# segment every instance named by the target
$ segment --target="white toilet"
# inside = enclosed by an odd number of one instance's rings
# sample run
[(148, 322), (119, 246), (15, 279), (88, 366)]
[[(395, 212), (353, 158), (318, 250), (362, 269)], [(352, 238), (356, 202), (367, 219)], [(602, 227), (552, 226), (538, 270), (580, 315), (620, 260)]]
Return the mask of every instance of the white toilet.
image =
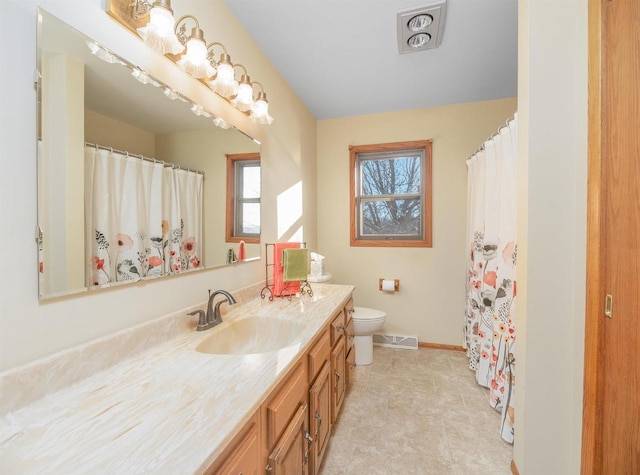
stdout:
[(373, 362), (373, 334), (382, 329), (386, 317), (386, 313), (379, 310), (363, 307), (355, 306), (353, 315), (354, 335), (355, 333), (354, 342), (356, 354), (356, 366), (368, 365)]

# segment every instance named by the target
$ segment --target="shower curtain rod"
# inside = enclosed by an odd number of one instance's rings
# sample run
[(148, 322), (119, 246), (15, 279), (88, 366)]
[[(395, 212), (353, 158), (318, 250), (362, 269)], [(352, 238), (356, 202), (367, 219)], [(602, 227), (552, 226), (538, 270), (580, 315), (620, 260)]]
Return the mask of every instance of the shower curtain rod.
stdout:
[(101, 149), (122, 154), (128, 156), (130, 156), (154, 163), (161, 163), (164, 167), (176, 168), (181, 170), (183, 169), (189, 172), (193, 172), (198, 174), (205, 175), (204, 171), (197, 170), (193, 170), (189, 168), (183, 168), (179, 165), (174, 164), (153, 158), (146, 157), (141, 154), (134, 154), (127, 151), (124, 151), (101, 145), (88, 142), (85, 142), (85, 146), (91, 147), (95, 147), (97, 149)]
[(488, 139), (486, 139), (483, 143), (469, 158), (469, 159), (476, 155), (479, 152), (484, 150), (485, 149), (485, 145), (484, 145), (486, 142), (491, 140), (500, 134), (500, 132), (503, 128), (508, 127), (511, 122), (515, 119), (515, 116), (511, 116), (513, 117), (508, 118), (503, 126), (499, 127), (497, 131), (491, 135)]

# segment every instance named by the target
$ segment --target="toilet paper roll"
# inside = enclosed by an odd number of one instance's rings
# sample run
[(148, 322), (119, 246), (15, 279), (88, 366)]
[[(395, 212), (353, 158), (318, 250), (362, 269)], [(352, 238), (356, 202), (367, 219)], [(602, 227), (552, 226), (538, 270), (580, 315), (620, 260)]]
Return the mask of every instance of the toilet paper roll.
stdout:
[(383, 291), (394, 292), (395, 290), (395, 284), (394, 280), (388, 279), (384, 279), (382, 282), (382, 289)]

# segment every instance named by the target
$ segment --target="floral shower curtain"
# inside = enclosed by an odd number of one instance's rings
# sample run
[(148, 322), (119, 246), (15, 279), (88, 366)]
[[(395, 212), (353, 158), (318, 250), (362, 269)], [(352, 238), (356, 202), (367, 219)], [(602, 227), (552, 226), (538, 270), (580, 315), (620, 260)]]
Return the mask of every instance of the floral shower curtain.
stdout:
[(516, 235), (517, 218), (516, 214), (517, 112), (513, 119), (493, 137), (484, 143), (483, 149), (475, 153), (468, 161), (467, 241), (469, 247), (466, 289), (465, 332), (465, 345), (470, 368), (475, 371), (477, 383), (488, 388), (490, 404), (496, 409), (501, 411), (501, 437), (512, 444), (514, 436), (515, 334), (516, 284), (516, 258), (517, 254)]
[(202, 235), (202, 204), (203, 174), (165, 166), (162, 162), (147, 161), (130, 155), (87, 145), (85, 149), (85, 208), (87, 227), (86, 245), (89, 258), (86, 267), (86, 282), (88, 287), (177, 273), (200, 267)]

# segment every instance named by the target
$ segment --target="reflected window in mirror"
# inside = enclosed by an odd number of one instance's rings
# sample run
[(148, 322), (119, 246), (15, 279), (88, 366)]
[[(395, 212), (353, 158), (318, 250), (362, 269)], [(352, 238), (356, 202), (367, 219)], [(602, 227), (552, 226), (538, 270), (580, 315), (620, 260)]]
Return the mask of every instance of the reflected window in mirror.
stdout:
[(248, 153), (246, 154), (227, 154), (227, 202), (226, 236), (227, 242), (259, 243), (260, 235), (260, 196), (261, 192), (260, 183), (260, 153)]

